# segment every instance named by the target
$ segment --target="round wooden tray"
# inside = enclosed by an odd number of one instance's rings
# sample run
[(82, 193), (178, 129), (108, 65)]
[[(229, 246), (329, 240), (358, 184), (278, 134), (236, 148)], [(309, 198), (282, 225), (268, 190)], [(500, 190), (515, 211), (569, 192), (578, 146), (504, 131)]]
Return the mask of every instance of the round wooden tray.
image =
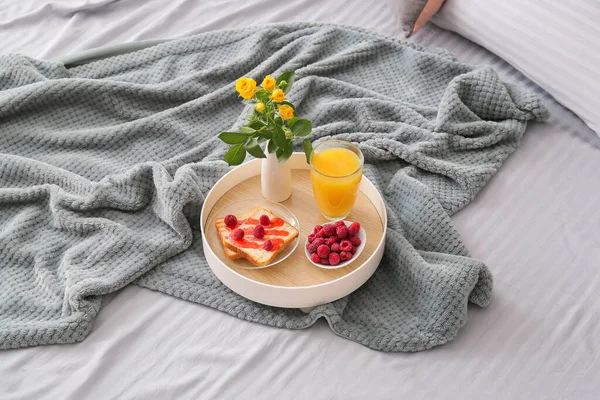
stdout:
[(289, 208), (296, 216), (300, 223), (300, 243), (292, 255), (280, 263), (266, 269), (244, 269), (239, 261), (228, 259), (224, 254), (222, 246), (210, 244), (206, 237), (206, 224), (212, 210), (221, 208), (227, 204), (245, 199), (262, 199), (260, 188), (260, 172), (261, 160), (252, 160), (234, 169), (220, 179), (207, 195), (201, 214), (201, 225), (204, 254), (211, 268), (217, 277), (233, 291), (256, 302), (272, 306), (292, 308), (308, 308), (336, 300), (352, 292), (362, 285), (375, 272), (383, 254), (387, 221), (387, 216), (383, 200), (373, 184), (364, 176), (361, 182), (359, 196), (353, 210), (346, 220), (359, 221), (367, 234), (367, 241), (363, 252), (348, 266), (338, 269), (321, 269), (310, 263), (306, 258), (304, 251), (304, 244), (307, 236), (315, 225), (327, 222), (321, 214), (313, 197), (308, 165), (303, 153), (294, 153), (290, 159), (293, 183), (292, 196), (281, 204)]

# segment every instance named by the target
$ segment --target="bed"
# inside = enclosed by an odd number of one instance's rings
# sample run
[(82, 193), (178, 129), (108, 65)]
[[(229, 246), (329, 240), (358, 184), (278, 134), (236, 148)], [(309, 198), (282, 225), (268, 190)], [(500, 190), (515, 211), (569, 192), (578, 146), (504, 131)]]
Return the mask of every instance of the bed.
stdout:
[[(600, 184), (600, 139), (584, 122), (502, 59), (456, 34), (428, 24), (409, 40), (422, 45), (445, 48), (465, 63), (492, 65), (505, 80), (527, 86), (542, 95), (552, 115), (548, 122), (531, 124), (520, 147), (470, 205), (452, 217), (472, 255), (490, 265), (495, 281), (493, 300), (488, 309), (469, 308), (469, 321), (452, 343), (415, 354), (377, 352), (333, 335), (324, 321), (304, 331), (283, 330), (245, 322), (220, 312), (132, 285), (107, 298), (88, 338), (79, 344), (45, 346), (0, 352), (0, 399), (183, 398), (221, 399), (228, 398), (568, 398), (592, 399), (600, 396)], [(0, 4), (1, 53), (17, 52), (38, 58), (53, 58), (99, 47), (133, 41), (177, 38), (212, 30), (272, 22), (308, 20), (354, 25), (398, 38), (401, 32), (385, 2), (303, 0), (283, 3), (270, 0), (234, 1), (142, 1), (85, 0), (41, 2), (32, 0)]]

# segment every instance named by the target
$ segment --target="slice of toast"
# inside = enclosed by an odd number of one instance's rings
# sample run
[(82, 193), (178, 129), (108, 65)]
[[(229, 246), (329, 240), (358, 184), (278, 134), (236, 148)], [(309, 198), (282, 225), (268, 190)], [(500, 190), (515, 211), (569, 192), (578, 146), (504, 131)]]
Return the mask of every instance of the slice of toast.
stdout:
[[(221, 230), (219, 228), (219, 221), (223, 222), (223, 226), (224, 224), (223, 219), (217, 219), (216, 224), (217, 230), (219, 233), (219, 237), (223, 246), (224, 252), (226, 256), (230, 259), (234, 260), (245, 257), (239, 254), (235, 249), (231, 249), (226, 246), (225, 241), (226, 235), (222, 234)], [(237, 215), (238, 220), (247, 219), (254, 210), (252, 209), (244, 213)], [(226, 228), (227, 231), (227, 227)]]
[(241, 258), (243, 258), (243, 256), (239, 255), (236, 251), (232, 250), (231, 250), (223, 245), (225, 254), (228, 258), (233, 260)]
[[(230, 235), (233, 230), (227, 227), (224, 222), (223, 218), (217, 219), (215, 223), (221, 242), (222, 242), (227, 256), (233, 259), (243, 257), (255, 265), (260, 266), (264, 266), (272, 262), (277, 255), (281, 251), (299, 235), (298, 230), (266, 208), (262, 207), (257, 207), (244, 213), (237, 215), (238, 223), (237, 228), (243, 229), (245, 233), (244, 238), (240, 241), (231, 238)], [(268, 216), (271, 220), (271, 224), (265, 227), (265, 236), (261, 239), (257, 238), (252, 235), (252, 231), (258, 223), (259, 217), (264, 214)], [(275, 248), (271, 251), (265, 250), (262, 246), (266, 240), (272, 240)]]

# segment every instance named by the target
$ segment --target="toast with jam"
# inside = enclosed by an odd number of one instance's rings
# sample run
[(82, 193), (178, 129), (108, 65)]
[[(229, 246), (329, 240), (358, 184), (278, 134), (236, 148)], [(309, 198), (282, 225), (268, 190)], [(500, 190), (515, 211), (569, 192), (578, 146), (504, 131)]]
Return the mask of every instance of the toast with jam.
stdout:
[(280, 252), (296, 238), (299, 233), (297, 229), (265, 207), (257, 207), (237, 215), (228, 215), (215, 221), (216, 228), (227, 257), (231, 259), (245, 258), (256, 266), (264, 266), (270, 264)]

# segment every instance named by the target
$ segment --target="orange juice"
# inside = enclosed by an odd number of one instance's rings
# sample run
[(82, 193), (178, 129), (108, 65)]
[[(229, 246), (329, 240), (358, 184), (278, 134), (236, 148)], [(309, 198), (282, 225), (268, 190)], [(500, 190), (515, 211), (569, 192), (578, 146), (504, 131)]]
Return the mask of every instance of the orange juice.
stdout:
[[(357, 148), (350, 143), (338, 141), (330, 141), (320, 144), (313, 152), (311, 158), (311, 178), (314, 195), (318, 206), (324, 216), (329, 219), (341, 219), (346, 217), (350, 212), (356, 200), (362, 175), (362, 156)], [(354, 149), (338, 146), (337, 142), (346, 143)], [(330, 142), (332, 147), (319, 148)]]

